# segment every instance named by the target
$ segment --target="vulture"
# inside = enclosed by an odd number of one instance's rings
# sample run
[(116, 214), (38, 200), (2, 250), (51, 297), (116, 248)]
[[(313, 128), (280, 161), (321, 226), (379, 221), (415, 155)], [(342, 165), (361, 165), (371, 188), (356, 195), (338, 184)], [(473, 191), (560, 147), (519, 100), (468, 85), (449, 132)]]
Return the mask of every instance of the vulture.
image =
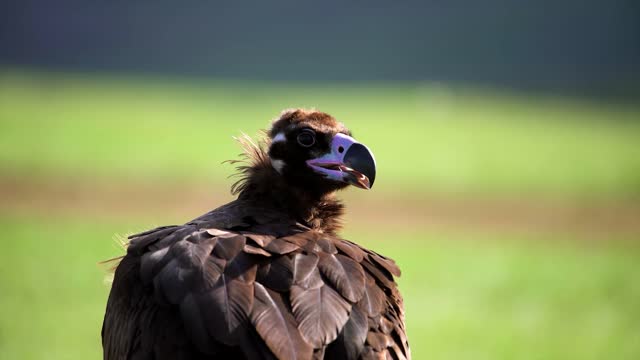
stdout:
[(126, 251), (116, 266), (102, 328), (103, 357), (108, 360), (219, 359), (411, 359), (405, 328), (403, 301), (393, 277), (400, 277), (400, 270), (393, 260), (338, 236), (344, 207), (335, 193), (351, 185), (364, 189), (372, 188), (376, 174), (376, 164), (373, 155), (365, 145), (356, 141), (346, 127), (328, 114), (314, 110), (294, 109), (284, 111), (264, 134), (264, 139), (256, 143), (249, 138), (240, 139), (245, 151), (244, 160), (237, 160), (240, 179), (231, 188), (237, 199), (182, 225), (163, 226), (130, 236)]

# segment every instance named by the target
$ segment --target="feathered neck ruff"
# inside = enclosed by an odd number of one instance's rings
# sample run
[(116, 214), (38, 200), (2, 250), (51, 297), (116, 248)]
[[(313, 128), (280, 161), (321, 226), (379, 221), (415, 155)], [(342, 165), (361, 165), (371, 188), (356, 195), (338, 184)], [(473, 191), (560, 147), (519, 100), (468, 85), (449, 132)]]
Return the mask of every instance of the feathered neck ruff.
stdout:
[(311, 189), (293, 186), (287, 183), (283, 177), (273, 168), (268, 152), (271, 140), (264, 131), (258, 142), (254, 142), (250, 137), (245, 134), (236, 139), (241, 145), (244, 151), (240, 156), (241, 160), (230, 160), (229, 163), (238, 164), (236, 176), (240, 178), (231, 187), (232, 194), (237, 195), (239, 200), (248, 201), (256, 205), (286, 213), (293, 219), (316, 230), (334, 235), (342, 226), (341, 218), (344, 212), (344, 206), (334, 192), (324, 194), (315, 192)]

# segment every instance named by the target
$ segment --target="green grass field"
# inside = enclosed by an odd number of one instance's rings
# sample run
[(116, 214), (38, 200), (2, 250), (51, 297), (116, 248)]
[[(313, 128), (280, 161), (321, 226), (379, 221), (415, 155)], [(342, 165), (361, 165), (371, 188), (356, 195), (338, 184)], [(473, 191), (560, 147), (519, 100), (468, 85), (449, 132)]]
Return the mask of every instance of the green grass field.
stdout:
[(416, 191), (455, 193), (526, 193), (576, 197), (637, 196), (640, 192), (640, 121), (640, 108), (624, 108), (548, 98), (528, 98), (489, 92), (456, 90), (425, 85), (366, 86), (326, 85), (320, 88), (246, 83), (218, 83), (161, 82), (155, 79), (89, 77), (0, 72), (0, 172), (36, 176), (92, 177), (124, 179), (136, 177), (214, 181), (229, 175), (231, 168), (219, 164), (240, 152), (231, 137), (242, 132), (254, 135), (283, 109), (290, 107), (315, 107), (331, 113), (349, 125), (357, 137), (374, 151), (380, 168), (377, 190), (393, 191), (400, 187)]
[[(105, 269), (96, 263), (122, 253), (115, 236), (167, 223), (179, 223), (200, 214), (186, 213), (175, 218), (152, 206), (136, 213), (114, 209), (74, 209), (73, 188), (100, 182), (144, 190), (159, 184), (211, 184), (211, 193), (227, 195), (232, 166), (219, 164), (240, 152), (231, 137), (243, 131), (254, 135), (285, 107), (316, 107), (336, 115), (354, 130), (355, 136), (372, 147), (380, 168), (375, 190), (355, 196), (415, 199), (411, 211), (421, 208), (425, 194), (473, 198), (477, 196), (565, 199), (579, 203), (592, 201), (637, 202), (640, 191), (640, 109), (554, 98), (531, 98), (505, 93), (403, 84), (340, 85), (315, 87), (287, 84), (174, 81), (149, 78), (36, 73), (8, 70), (0, 72), (0, 184), (4, 195), (12, 194), (8, 184), (22, 183), (37, 194), (47, 182), (66, 183), (70, 194), (49, 210), (23, 203), (19, 210), (0, 202), (3, 250), (0, 254), (0, 359), (100, 359), (100, 328), (108, 291)], [(396, 259), (404, 272), (399, 282), (405, 299), (409, 337), (415, 359), (640, 359), (640, 235), (590, 234), (588, 243), (584, 233), (476, 228), (469, 225), (432, 228), (420, 222), (404, 230), (359, 218), (358, 227), (347, 227), (345, 236)], [(122, 198), (122, 210), (134, 199)]]
[[(533, 238), (521, 235), (482, 233), (439, 233), (429, 232), (410, 234), (370, 233), (364, 229), (354, 229), (347, 236), (395, 258), (404, 270), (400, 285), (405, 298), (408, 329), (414, 359), (638, 359), (640, 349), (640, 249), (617, 246), (583, 246), (570, 239)], [(113, 239), (113, 234), (153, 225), (129, 221), (102, 223), (92, 223), (73, 219), (19, 218), (4, 215), (1, 222), (5, 240), (1, 258), (0, 287), (0, 359), (87, 359), (101, 357), (99, 334), (108, 288), (103, 281), (106, 272), (96, 262), (122, 253)]]

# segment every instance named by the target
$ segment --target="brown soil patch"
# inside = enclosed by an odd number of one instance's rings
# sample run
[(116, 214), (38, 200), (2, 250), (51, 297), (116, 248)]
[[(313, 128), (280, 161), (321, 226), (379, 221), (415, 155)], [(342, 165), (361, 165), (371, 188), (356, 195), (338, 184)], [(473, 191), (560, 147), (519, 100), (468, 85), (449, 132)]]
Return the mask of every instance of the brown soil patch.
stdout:
[[(357, 226), (379, 224), (392, 229), (407, 229), (441, 227), (471, 230), (508, 230), (528, 232), (563, 232), (601, 238), (631, 237), (640, 240), (640, 204), (636, 201), (592, 201), (586, 204), (573, 201), (527, 198), (465, 197), (467, 198), (422, 195), (417, 198), (408, 198), (406, 194), (397, 196), (383, 193), (346, 191), (344, 195), (348, 209), (347, 224)], [(66, 181), (62, 179), (47, 179), (43, 181), (29, 181), (0, 178), (0, 212), (52, 216), (80, 216), (98, 219), (145, 217), (175, 223), (195, 217), (232, 199), (226, 188), (211, 185), (178, 183), (174, 184), (137, 182), (99, 183)]]

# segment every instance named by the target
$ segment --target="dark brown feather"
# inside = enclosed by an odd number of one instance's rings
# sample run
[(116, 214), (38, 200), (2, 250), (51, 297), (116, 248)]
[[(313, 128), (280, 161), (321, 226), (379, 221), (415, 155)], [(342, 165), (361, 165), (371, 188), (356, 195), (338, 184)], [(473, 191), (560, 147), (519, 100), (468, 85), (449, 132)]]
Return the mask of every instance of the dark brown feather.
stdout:
[(289, 291), (293, 282), (293, 271), (294, 262), (292, 257), (288, 256), (277, 256), (271, 261), (263, 263), (259, 272), (258, 281), (269, 289), (285, 293)]
[(213, 250), (213, 254), (218, 257), (225, 260), (231, 260), (242, 251), (246, 242), (246, 238), (241, 235), (234, 235), (236, 236), (224, 237), (219, 238), (217, 244)]
[(361, 262), (366, 254), (361, 248), (347, 241), (343, 240), (339, 240), (334, 243), (338, 250), (347, 256), (351, 258), (357, 262)]
[(251, 313), (251, 321), (258, 333), (275, 356), (279, 359), (290, 359), (294, 360), (301, 359), (310, 359), (313, 350), (310, 344), (303, 339), (297, 328), (297, 323), (285, 305), (280, 294), (274, 292), (270, 292), (261, 285), (257, 283), (255, 285), (255, 300), (253, 309)]
[(167, 255), (169, 251), (170, 247), (167, 247), (151, 252), (144, 253), (141, 259), (141, 267), (140, 271), (141, 277), (143, 282), (147, 284), (153, 280), (153, 276), (159, 272), (166, 264), (170, 259)]
[(326, 359), (338, 359), (353, 360), (358, 359), (364, 348), (364, 345), (369, 328), (368, 327), (367, 314), (355, 305), (351, 311), (349, 319), (341, 331), (337, 339), (327, 347), (326, 354)]
[(341, 294), (345, 298), (354, 304), (361, 299), (365, 290), (365, 278), (364, 271), (360, 265), (353, 260), (343, 255), (336, 255), (324, 253), (320, 253), (320, 258), (318, 267), (321, 272)]
[(384, 305), (386, 296), (382, 290), (376, 285), (374, 281), (369, 275), (366, 280), (366, 284), (362, 298), (358, 304), (368, 315), (372, 317), (380, 314), (383, 310)]
[(222, 275), (212, 290), (203, 294), (196, 296), (197, 301), (201, 304), (206, 304), (204, 309), (203, 315), (206, 321), (208, 332), (218, 341), (228, 345), (238, 345), (238, 338), (247, 319), (253, 303), (254, 289), (253, 284), (249, 284), (239, 280), (229, 279), (224, 275)]
[(393, 260), (383, 256), (374, 252), (370, 252), (369, 257), (377, 264), (381, 266), (391, 274), (397, 277), (401, 276), (401, 271)]
[(351, 305), (334, 290), (330, 287), (325, 285), (315, 288), (304, 288), (295, 284), (291, 289), (291, 301), (293, 313), (299, 324), (298, 327), (303, 337), (316, 348), (320, 348), (335, 340), (344, 325), (348, 321)]
[(266, 246), (273, 240), (277, 237), (270, 235), (263, 234), (247, 233), (243, 233), (244, 235), (258, 244), (259, 246), (264, 248)]
[(177, 226), (163, 226), (137, 234), (132, 235), (128, 237), (129, 239), (128, 252), (136, 253), (138, 254), (143, 250), (150, 244), (159, 240), (174, 232), (180, 228)]
[(243, 251), (250, 254), (259, 255), (267, 257), (271, 257), (273, 255), (272, 254), (259, 247), (251, 245), (252, 244), (245, 244)]
[(300, 232), (281, 238), (283, 240), (291, 243), (296, 245), (301, 248), (306, 247), (308, 243), (313, 242), (317, 238), (317, 234), (308, 231), (306, 232)]
[(378, 267), (378, 266), (367, 261), (360, 262), (367, 272), (372, 275), (376, 282), (377, 283), (387, 289), (394, 289), (396, 286), (393, 278), (390, 273), (383, 268)]
[(283, 240), (278, 238), (270, 242), (265, 248), (267, 251), (275, 254), (284, 255), (299, 249), (298, 245)]
[(325, 253), (332, 254), (336, 254), (337, 250), (334, 244), (333, 243), (333, 239), (325, 238), (327, 237), (323, 237), (316, 240), (316, 251), (321, 251)]
[(208, 332), (205, 318), (203, 314), (204, 309), (200, 309), (200, 304), (195, 300), (196, 294), (192, 293), (188, 294), (180, 305), (180, 311), (182, 319), (185, 325), (185, 328), (190, 338), (201, 351), (207, 354), (212, 354), (216, 352), (216, 343), (211, 341), (210, 336)]
[(314, 279), (319, 278), (318, 271), (316, 267), (318, 263), (319, 259), (318, 255), (314, 253), (297, 253), (294, 258), (294, 282), (300, 285), (309, 283), (308, 278), (313, 274)]

